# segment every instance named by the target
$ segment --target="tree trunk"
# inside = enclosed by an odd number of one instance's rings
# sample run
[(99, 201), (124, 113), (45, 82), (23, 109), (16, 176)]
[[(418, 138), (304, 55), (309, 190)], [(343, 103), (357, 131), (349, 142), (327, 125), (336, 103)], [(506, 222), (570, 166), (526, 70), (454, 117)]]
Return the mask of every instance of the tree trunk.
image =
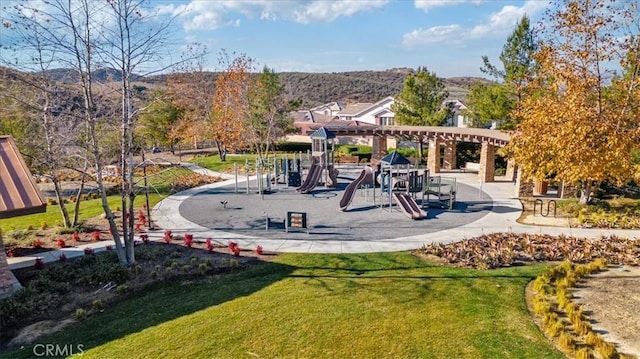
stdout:
[(587, 204), (591, 202), (593, 196), (592, 195), (593, 186), (591, 182), (587, 181), (582, 183), (582, 189), (580, 194), (579, 203), (582, 204)]
[(63, 220), (63, 224), (65, 228), (69, 228), (72, 225), (69, 216), (68, 212), (64, 203), (64, 197), (61, 190), (59, 182), (55, 174), (53, 174), (52, 178), (52, 182), (54, 187), (54, 191)]
[(222, 162), (225, 162), (226, 160), (226, 151), (221, 143), (222, 142), (215, 140), (217, 141), (215, 141), (218, 152), (218, 154)]
[(86, 183), (87, 175), (88, 163), (85, 159), (85, 164), (82, 172), (81, 181), (80, 187), (76, 196), (78, 200), (75, 205), (74, 210), (74, 215), (72, 223), (72, 226), (75, 226), (79, 224), (80, 200)]
[(76, 226), (80, 223), (79, 222), (80, 202), (84, 189), (86, 181), (86, 166), (85, 169), (81, 177), (81, 181), (80, 186), (77, 192), (76, 198), (76, 202), (74, 206), (74, 214), (72, 222), (72, 226)]

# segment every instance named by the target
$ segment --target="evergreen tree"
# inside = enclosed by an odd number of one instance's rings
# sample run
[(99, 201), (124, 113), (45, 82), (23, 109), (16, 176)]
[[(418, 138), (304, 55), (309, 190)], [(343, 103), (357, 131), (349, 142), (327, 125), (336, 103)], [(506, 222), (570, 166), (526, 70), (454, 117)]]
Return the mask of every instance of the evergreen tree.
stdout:
[(392, 106), (392, 110), (395, 114), (395, 120), (397, 124), (402, 125), (427, 126), (439, 126), (444, 124), (451, 111), (448, 107), (443, 107), (443, 103), (449, 94), (445, 87), (444, 82), (433, 73), (428, 71), (427, 67), (419, 67), (416, 73), (409, 74), (405, 79), (402, 91), (395, 97), (395, 101)]

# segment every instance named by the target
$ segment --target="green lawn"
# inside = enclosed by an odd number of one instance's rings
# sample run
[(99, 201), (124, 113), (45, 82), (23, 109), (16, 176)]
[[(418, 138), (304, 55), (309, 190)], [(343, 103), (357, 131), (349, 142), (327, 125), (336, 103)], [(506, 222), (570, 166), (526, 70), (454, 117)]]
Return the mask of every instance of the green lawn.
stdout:
[(244, 169), (247, 159), (252, 169), (255, 168), (256, 155), (226, 155), (226, 161), (221, 161), (219, 155), (212, 155), (205, 157), (197, 157), (191, 160), (190, 162), (202, 167), (213, 171), (231, 173), (233, 172), (233, 164), (237, 162), (238, 169)]
[[(407, 253), (385, 253), (354, 255), (282, 255), (272, 263), (266, 263), (220, 278), (179, 285), (167, 285), (139, 293), (74, 327), (40, 342), (84, 346), (83, 358), (410, 358), (563, 358), (562, 354), (554, 349), (539, 331), (528, 314), (524, 300), (524, 290), (526, 283), (550, 266), (543, 265), (527, 266), (485, 271), (445, 267), (425, 262)], [(32, 348), (25, 349), (1, 357), (32, 357)]]
[[(26, 230), (30, 225), (35, 229), (39, 229), (42, 223), (46, 223), (49, 227), (62, 224), (62, 219), (59, 206), (55, 205), (48, 205), (45, 213), (41, 213), (10, 218), (0, 220), (0, 229), (4, 235), (5, 241), (9, 239), (11, 232), (15, 230)], [(149, 192), (150, 192), (149, 200), (151, 208), (163, 198), (169, 195), (169, 187), (174, 178), (178, 176), (191, 174), (190, 170), (179, 167), (161, 170), (148, 175)], [(94, 217), (103, 213), (100, 199), (81, 201), (79, 218), (82, 220)], [(138, 179), (137, 186), (141, 187), (136, 198), (135, 207), (141, 207), (145, 202), (142, 179)], [(113, 195), (108, 197), (110, 208), (115, 209), (121, 207), (121, 195)], [(66, 207), (71, 217), (74, 211), (74, 204), (68, 203)]]

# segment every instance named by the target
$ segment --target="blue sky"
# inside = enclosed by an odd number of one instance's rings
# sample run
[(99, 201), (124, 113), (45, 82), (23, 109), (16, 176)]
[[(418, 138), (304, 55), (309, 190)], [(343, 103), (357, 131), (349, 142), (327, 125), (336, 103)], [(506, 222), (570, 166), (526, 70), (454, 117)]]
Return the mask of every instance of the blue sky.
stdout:
[(177, 1), (162, 0), (152, 2), (163, 15), (176, 17), (173, 24), (174, 36), (173, 40), (178, 47), (195, 42), (205, 44), (211, 53), (205, 66), (212, 71), (219, 66), (216, 59), (218, 51), (223, 48), (229, 52), (243, 53), (256, 60), (259, 67), (268, 66), (279, 72), (299, 71), (304, 72), (337, 72), (363, 70), (381, 70), (399, 67), (412, 67), (425, 66), (442, 77), (465, 76), (483, 76), (479, 69), (482, 64), (481, 55), (488, 55), (496, 64), (503, 45), (519, 19), (526, 13), (535, 24), (549, 4), (544, 0), (515, 1), (481, 0), (401, 0), (397, 1), (373, 0), (332, 1), (326, 0), (275, 1), (257, 0), (232, 1), (212, 0)]

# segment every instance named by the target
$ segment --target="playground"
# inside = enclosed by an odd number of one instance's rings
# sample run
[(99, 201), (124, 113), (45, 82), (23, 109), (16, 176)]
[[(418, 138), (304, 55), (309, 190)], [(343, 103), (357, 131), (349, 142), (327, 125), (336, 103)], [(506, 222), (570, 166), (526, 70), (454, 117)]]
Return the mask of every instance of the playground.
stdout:
[[(335, 187), (325, 187), (322, 183), (307, 193), (297, 192), (298, 187), (276, 182), (269, 185), (269, 191), (258, 190), (265, 187), (254, 179), (242, 182), (236, 187), (231, 180), (225, 185), (205, 189), (185, 199), (179, 206), (180, 215), (190, 221), (206, 228), (253, 237), (285, 239), (350, 241), (367, 240), (382, 240), (404, 236), (412, 236), (441, 231), (473, 222), (487, 215), (492, 208), (492, 201), (489, 195), (465, 184), (457, 184), (457, 199), (450, 209), (443, 206), (424, 208), (427, 217), (414, 221), (404, 213), (401, 205), (397, 204), (394, 194), (404, 192), (394, 191), (390, 202), (388, 193), (378, 185), (362, 185), (352, 189), (350, 205), (342, 212), (340, 203), (344, 201), (346, 188), (355, 182), (365, 169), (361, 166), (337, 168), (340, 173)], [(290, 215), (305, 216), (305, 228), (292, 225)], [(310, 174), (313, 170), (304, 170)]]
[(247, 163), (246, 173), (252, 170), (257, 176), (241, 178), (235, 170), (233, 185), (205, 189), (185, 199), (179, 208), (180, 215), (191, 222), (206, 228), (252, 237), (342, 241), (381, 240), (403, 236), (414, 236), (453, 228), (476, 221), (486, 215), (492, 208), (491, 197), (467, 185), (457, 184), (455, 178), (444, 180), (442, 176), (430, 177), (427, 170), (414, 167), (406, 158), (394, 151), (380, 161), (376, 168), (365, 166), (335, 166), (333, 134), (322, 127), (311, 135), (312, 145), (311, 152), (292, 156), (286, 155), (256, 162), (254, 169)]

